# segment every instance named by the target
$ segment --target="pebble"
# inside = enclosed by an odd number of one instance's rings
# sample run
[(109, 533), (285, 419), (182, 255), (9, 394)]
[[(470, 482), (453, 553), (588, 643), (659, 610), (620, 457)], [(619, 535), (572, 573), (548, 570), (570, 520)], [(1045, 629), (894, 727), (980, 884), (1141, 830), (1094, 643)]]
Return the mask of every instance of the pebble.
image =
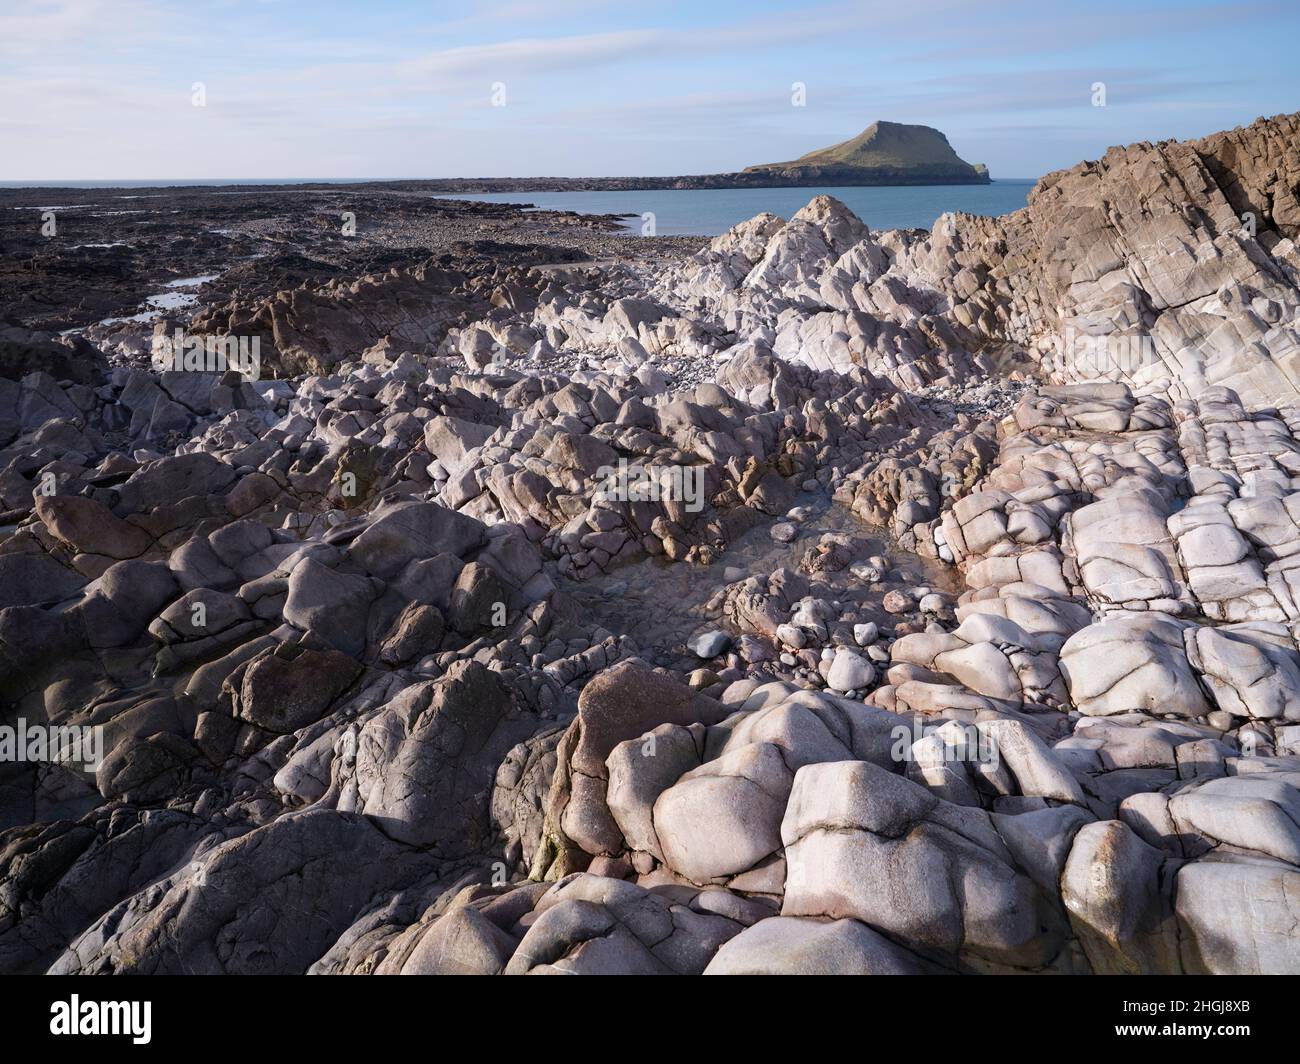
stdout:
[(777, 639), (784, 645), (797, 649), (801, 649), (807, 644), (807, 637), (803, 629), (794, 624), (787, 624), (777, 626), (776, 633)]
[(772, 539), (781, 543), (790, 543), (797, 537), (798, 533), (797, 527), (793, 523), (787, 522), (781, 522), (772, 526), (770, 534)]
[(726, 632), (711, 630), (693, 636), (687, 643), (689, 649), (698, 657), (702, 659), (710, 659), (719, 655), (729, 648), (731, 644), (731, 637)]
[(865, 583), (873, 585), (882, 581), (885, 573), (885, 567), (877, 565), (872, 561), (855, 563), (850, 566), (850, 572), (856, 577)]
[(874, 643), (879, 636), (879, 626), (874, 622), (869, 622), (862, 624), (854, 624), (853, 629), (854, 639), (858, 646), (865, 647)]
[(848, 648), (841, 648), (836, 651), (826, 676), (827, 684), (832, 690), (844, 693), (855, 690), (868, 688), (874, 683), (876, 671), (872, 663), (855, 651)]
[(909, 594), (903, 591), (896, 589), (886, 593), (882, 601), (882, 608), (888, 613), (897, 615), (910, 612), (913, 608), (913, 600)]
[(920, 597), (918, 605), (922, 612), (931, 614), (940, 612), (947, 606), (947, 597), (938, 593), (929, 593)]

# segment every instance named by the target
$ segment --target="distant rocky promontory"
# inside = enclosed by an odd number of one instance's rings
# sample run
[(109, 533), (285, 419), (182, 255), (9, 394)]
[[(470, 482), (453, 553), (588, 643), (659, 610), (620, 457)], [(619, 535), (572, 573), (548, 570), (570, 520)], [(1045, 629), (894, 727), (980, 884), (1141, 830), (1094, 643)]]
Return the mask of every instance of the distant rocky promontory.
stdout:
[(419, 184), (447, 193), (652, 190), (665, 189), (708, 189), (959, 184), (988, 184), (991, 180), (984, 164), (969, 164), (957, 155), (942, 132), (931, 127), (878, 121), (850, 140), (811, 152), (793, 161), (752, 165), (739, 172), (661, 177), (604, 177), (466, 178), (430, 180)]
[(748, 167), (741, 176), (754, 175), (765, 178), (776, 178), (781, 185), (812, 185), (835, 184), (861, 185), (920, 184), (987, 184), (991, 180), (984, 164), (969, 164), (957, 155), (942, 132), (931, 127), (880, 121), (874, 123), (854, 138), (807, 154), (790, 162), (774, 163)]

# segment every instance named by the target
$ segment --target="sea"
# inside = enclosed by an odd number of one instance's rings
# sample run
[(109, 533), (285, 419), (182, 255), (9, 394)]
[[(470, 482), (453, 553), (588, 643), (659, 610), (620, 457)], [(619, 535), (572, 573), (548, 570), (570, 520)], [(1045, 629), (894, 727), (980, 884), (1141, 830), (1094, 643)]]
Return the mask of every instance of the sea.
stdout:
[(653, 235), (717, 235), (765, 210), (787, 219), (820, 193), (838, 198), (873, 230), (900, 228), (931, 228), (939, 216), (952, 210), (987, 216), (1000, 216), (1025, 207), (1034, 179), (1003, 179), (984, 185), (841, 187), (785, 187), (718, 190), (642, 190), (459, 194), (440, 198), (529, 205), (538, 209), (621, 215), (628, 233), (642, 233), (647, 225), (653, 223)]
[[(438, 198), (532, 205), (536, 209), (622, 216), (627, 233), (642, 233), (653, 214), (653, 235), (719, 235), (734, 225), (766, 210), (787, 219), (817, 194), (828, 194), (841, 200), (872, 229), (909, 228), (929, 229), (943, 212), (958, 211), (989, 216), (1001, 216), (1024, 207), (1035, 179), (998, 179), (987, 185), (892, 186), (880, 187), (787, 187), (722, 190), (649, 190), (438, 194)], [(219, 179), (176, 181), (0, 181), (0, 188), (105, 188), (138, 189), (195, 186), (286, 185), (309, 183), (342, 184), (386, 179), (366, 178), (331, 179), (299, 178), (291, 179)]]

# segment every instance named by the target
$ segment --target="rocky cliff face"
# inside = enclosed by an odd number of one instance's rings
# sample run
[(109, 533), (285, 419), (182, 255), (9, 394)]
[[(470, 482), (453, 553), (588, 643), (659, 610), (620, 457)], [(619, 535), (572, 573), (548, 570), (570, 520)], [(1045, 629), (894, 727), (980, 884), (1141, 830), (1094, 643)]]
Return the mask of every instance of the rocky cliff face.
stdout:
[(992, 222), (955, 216), (935, 228), (953, 232), (952, 262), (961, 265), (946, 288), (952, 318), (987, 342), (1020, 344), (1061, 380), (1104, 379), (1164, 390), (1177, 397), (1193, 397), (1206, 386), (1234, 388), (1248, 406), (1268, 406), (1300, 390), (1300, 311), (1297, 189), (1300, 185), (1300, 123), (1294, 115), (1259, 120), (1250, 127), (1187, 143), (1140, 144), (1111, 150), (1101, 160), (1046, 177), (1034, 190), (1026, 210)]
[[(457, 285), (460, 326), (429, 318), (422, 302), (451, 297), (438, 274), (382, 276), (203, 310), (194, 322), (250, 322), (284, 348), (282, 381), (117, 366), (95, 386), (37, 371), (0, 384), (0, 725), (60, 731), (55, 748), (0, 760), (0, 970), (38, 972), (587, 973), (1300, 972), (1300, 401), (1287, 358), (1296, 323), (1296, 118), (1284, 116), (1192, 144), (1135, 145), (1042, 181), (1025, 210), (1001, 220), (948, 215), (932, 232), (875, 233), (832, 199), (817, 198), (790, 220), (760, 215), (670, 266), (500, 270)], [(1051, 343), (1067, 328), (1091, 338), (1151, 337), (1152, 363), (1078, 365)], [(612, 470), (687, 476), (699, 493), (627, 492)]]

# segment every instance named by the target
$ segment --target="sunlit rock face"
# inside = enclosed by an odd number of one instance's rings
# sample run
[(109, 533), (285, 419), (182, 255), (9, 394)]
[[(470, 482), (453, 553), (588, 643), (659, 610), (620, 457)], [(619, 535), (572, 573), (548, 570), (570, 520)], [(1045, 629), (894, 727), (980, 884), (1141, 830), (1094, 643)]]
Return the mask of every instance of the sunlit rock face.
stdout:
[(1231, 387), (1248, 407), (1265, 406), (1300, 388), (1299, 292), (1300, 180), (1300, 124), (1295, 116), (1281, 116), (1196, 142), (1131, 145), (1038, 182), (1024, 210), (996, 219), (949, 213), (929, 231), (867, 233), (841, 204), (821, 196), (783, 225), (762, 216), (718, 238), (693, 264), (670, 274), (663, 294), (697, 306), (745, 336), (768, 329), (777, 354), (823, 368), (863, 364), (913, 386), (967, 373), (978, 354), (1006, 344), (1020, 350), (1058, 381), (1114, 380), (1181, 398), (1195, 398), (1207, 386)]

